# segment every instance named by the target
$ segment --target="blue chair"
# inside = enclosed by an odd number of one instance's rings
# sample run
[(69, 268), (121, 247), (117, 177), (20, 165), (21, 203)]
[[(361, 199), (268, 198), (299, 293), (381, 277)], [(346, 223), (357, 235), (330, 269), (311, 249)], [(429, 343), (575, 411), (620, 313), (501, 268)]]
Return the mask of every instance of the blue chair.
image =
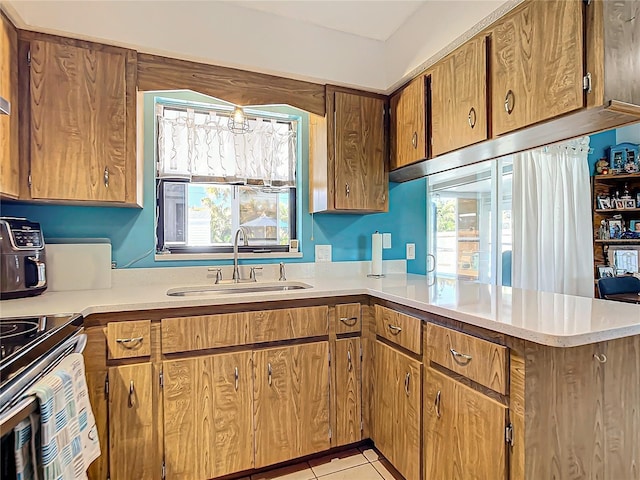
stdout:
[(598, 289), (600, 297), (606, 299), (611, 295), (629, 293), (636, 293), (640, 292), (640, 279), (633, 276), (628, 275), (626, 276), (610, 277), (600, 278), (598, 281)]

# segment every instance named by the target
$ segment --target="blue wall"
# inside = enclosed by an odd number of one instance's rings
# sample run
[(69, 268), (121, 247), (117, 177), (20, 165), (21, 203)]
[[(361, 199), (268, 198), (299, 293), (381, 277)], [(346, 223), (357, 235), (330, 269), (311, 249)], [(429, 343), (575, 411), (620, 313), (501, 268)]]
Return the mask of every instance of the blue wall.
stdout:
[(595, 174), (595, 164), (599, 159), (604, 157), (608, 159), (608, 147), (616, 145), (616, 129), (611, 130), (592, 135), (590, 135), (590, 147), (594, 151), (588, 155), (589, 168), (592, 176)]
[[(426, 274), (426, 179), (420, 179), (401, 184), (390, 183), (389, 213), (363, 215), (341, 214), (317, 214), (312, 216), (308, 213), (308, 116), (301, 111), (281, 106), (278, 111), (300, 115), (302, 120), (300, 144), (302, 148), (300, 169), (298, 174), (302, 184), (299, 193), (299, 212), (303, 212), (299, 221), (299, 238), (303, 257), (299, 259), (287, 259), (286, 262), (314, 262), (315, 244), (332, 244), (333, 261), (371, 260), (371, 235), (375, 230), (392, 234), (392, 248), (383, 250), (383, 260), (405, 259), (405, 244), (411, 242), (416, 244), (416, 259), (406, 262), (409, 273)], [(0, 204), (0, 215), (21, 216), (40, 222), (47, 238), (107, 238), (111, 240), (114, 261), (121, 267), (141, 257), (132, 267), (157, 267), (227, 264), (231, 261), (166, 261), (158, 262), (154, 261), (155, 239), (154, 215), (155, 205), (154, 168), (154, 96), (148, 93), (145, 97), (144, 209), (22, 204), (5, 202)], [(172, 94), (173, 98), (207, 102), (207, 97), (183, 92)], [(268, 263), (279, 260), (256, 260), (255, 263)]]

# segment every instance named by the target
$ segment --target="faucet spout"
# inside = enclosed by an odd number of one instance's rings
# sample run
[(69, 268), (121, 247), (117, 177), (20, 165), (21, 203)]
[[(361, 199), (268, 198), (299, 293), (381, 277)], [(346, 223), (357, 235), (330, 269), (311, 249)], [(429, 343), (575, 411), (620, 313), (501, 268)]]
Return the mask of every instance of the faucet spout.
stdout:
[(242, 235), (243, 239), (243, 245), (248, 247), (248, 230), (244, 227), (239, 227), (235, 233), (233, 247), (233, 259), (234, 263), (233, 274), (233, 282), (238, 283), (240, 279), (238, 264), (238, 246), (239, 236)]

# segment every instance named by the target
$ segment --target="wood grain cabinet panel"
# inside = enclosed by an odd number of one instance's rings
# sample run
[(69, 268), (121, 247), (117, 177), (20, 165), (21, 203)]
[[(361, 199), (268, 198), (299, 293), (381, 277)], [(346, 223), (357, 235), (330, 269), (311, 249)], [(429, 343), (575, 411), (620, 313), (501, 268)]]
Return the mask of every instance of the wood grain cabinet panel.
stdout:
[(135, 52), (122, 49), (78, 46), (68, 42), (62, 43), (35, 39), (30, 41), (30, 142), (31, 196), (35, 199), (104, 202), (120, 202), (135, 201), (135, 109), (135, 70), (131, 71), (131, 63), (135, 64)]
[(11, 109), (11, 115), (0, 114), (0, 196), (5, 196), (11, 198), (19, 198), (19, 156), (18, 123), (19, 119), (18, 98), (18, 41), (16, 29), (6, 17), (0, 12), (0, 97), (9, 102)]
[(392, 97), (390, 103), (391, 117), (390, 121), (391, 155), (390, 169), (394, 169), (411, 164), (427, 157), (428, 153), (426, 138), (426, 76), (420, 75)]
[(499, 393), (506, 394), (507, 390), (507, 348), (503, 346), (460, 332), (433, 324), (427, 323), (427, 347), (429, 360), (466, 377)]
[(316, 307), (306, 307), (249, 312), (241, 314), (244, 318), (244, 324), (248, 325), (250, 343), (257, 343), (328, 335), (328, 306), (318, 306)]
[(253, 468), (252, 382), (251, 351), (176, 360), (163, 361), (164, 389), (164, 434), (166, 479), (203, 480)]
[(438, 62), (431, 73), (431, 103), (432, 155), (436, 156), (487, 139), (487, 84), (486, 61), (486, 37), (480, 37), (469, 41), (442, 61)]
[(426, 368), (424, 399), (425, 430), (424, 447), (425, 478), (441, 479), (488, 480), (507, 480), (506, 458), (506, 446), (504, 438), (506, 422), (506, 406), (430, 368)]
[(421, 476), (421, 440), (422, 408), (421, 403), (422, 381), (421, 377), (422, 363), (392, 348), (380, 341), (376, 341), (374, 368), (374, 388), (373, 439), (376, 446), (381, 452), (403, 476), (407, 480), (419, 480)]
[(152, 363), (146, 363), (114, 367), (109, 367), (109, 440), (110, 478), (114, 480), (128, 480), (132, 479), (153, 480), (158, 479), (160, 460), (154, 455), (156, 438), (155, 417), (156, 410), (153, 392), (153, 373)]
[(493, 133), (499, 135), (579, 109), (584, 105), (582, 81), (583, 75), (583, 1), (541, 1), (535, 0), (526, 3), (497, 23), (491, 30), (491, 46), (490, 64), (492, 91), (491, 97)]
[(240, 345), (249, 343), (249, 329), (247, 323), (248, 319), (247, 315), (235, 313), (228, 314), (208, 315), (201, 316), (166, 318), (161, 320), (162, 344), (162, 353), (176, 353)]
[(330, 447), (329, 426), (329, 370), (328, 365), (329, 347), (326, 341), (307, 344), (253, 351), (254, 377), (254, 420), (255, 442), (255, 467), (258, 468), (326, 450)]
[(352, 333), (361, 331), (361, 305), (358, 303), (352, 303), (350, 304), (340, 304), (335, 306), (335, 328), (336, 334)]
[(147, 357), (151, 355), (151, 324), (150, 320), (142, 320), (138, 321), (109, 322), (107, 325), (107, 337), (108, 359), (117, 359), (143, 357)]
[(409, 316), (380, 305), (375, 305), (376, 329), (376, 334), (407, 349), (419, 354), (422, 352), (422, 321), (418, 318)]
[(362, 371), (361, 356), (361, 341), (359, 337), (336, 339), (335, 354), (335, 371), (336, 419), (335, 446), (339, 446), (357, 442), (362, 439), (362, 413), (361, 380)]

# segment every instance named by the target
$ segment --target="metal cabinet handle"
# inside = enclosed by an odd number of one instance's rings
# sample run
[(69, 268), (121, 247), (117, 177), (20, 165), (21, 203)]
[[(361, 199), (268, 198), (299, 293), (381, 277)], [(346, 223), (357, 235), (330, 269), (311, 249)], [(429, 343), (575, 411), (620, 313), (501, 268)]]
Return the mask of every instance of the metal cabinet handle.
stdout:
[(607, 356), (604, 354), (599, 354), (597, 353), (592, 356), (601, 364), (606, 363), (607, 359)]
[(450, 348), (450, 351), (453, 356), (459, 358), (463, 359), (467, 361), (471, 361), (472, 360), (472, 356), (470, 356), (470, 355), (458, 352), (452, 348)]
[(339, 320), (349, 327), (354, 326), (355, 326), (358, 320), (358, 317), (340, 317)]
[(130, 382), (128, 400), (128, 408), (132, 408), (134, 405), (134, 395), (135, 393), (134, 382), (132, 379)]
[(345, 184), (345, 191), (346, 197), (349, 197), (350, 193), (350, 188), (349, 184)]
[(415, 150), (417, 147), (417, 132), (414, 132), (412, 136), (412, 145), (414, 148)]
[(441, 391), (439, 390), (436, 395), (434, 404), (437, 417), (437, 418), (441, 418)]
[(268, 385), (271, 386), (272, 384), (272, 367), (270, 363), (269, 362), (267, 366), (268, 374)]
[(475, 127), (477, 119), (476, 112), (474, 107), (472, 107), (469, 112), (468, 117), (468, 121), (469, 125), (472, 129)]
[(432, 267), (426, 271), (428, 272), (426, 273), (431, 273), (435, 271), (436, 267), (436, 259), (434, 255), (432, 254), (427, 254), (428, 259), (430, 259)]
[(348, 368), (348, 372), (351, 372), (353, 367), (352, 363), (352, 359), (350, 350), (347, 351)]
[(105, 166), (103, 177), (104, 183), (104, 185), (107, 189), (109, 186), (109, 171), (107, 166)]
[(399, 334), (402, 330), (402, 328), (398, 326), (390, 324), (388, 324), (388, 328), (395, 334)]
[(239, 372), (238, 367), (235, 367), (235, 388), (236, 392), (238, 390), (239, 380)]
[(411, 376), (410, 372), (407, 372), (405, 378), (405, 384), (404, 386), (406, 395), (409, 396), (410, 396), (410, 376)]
[(141, 337), (121, 338), (117, 338), (116, 341), (117, 343), (121, 344), (124, 348), (131, 349), (137, 346), (138, 344), (143, 342), (144, 337), (140, 336)]
[(505, 110), (508, 114), (512, 114), (515, 104), (515, 96), (512, 90), (508, 90), (506, 94), (504, 104)]

